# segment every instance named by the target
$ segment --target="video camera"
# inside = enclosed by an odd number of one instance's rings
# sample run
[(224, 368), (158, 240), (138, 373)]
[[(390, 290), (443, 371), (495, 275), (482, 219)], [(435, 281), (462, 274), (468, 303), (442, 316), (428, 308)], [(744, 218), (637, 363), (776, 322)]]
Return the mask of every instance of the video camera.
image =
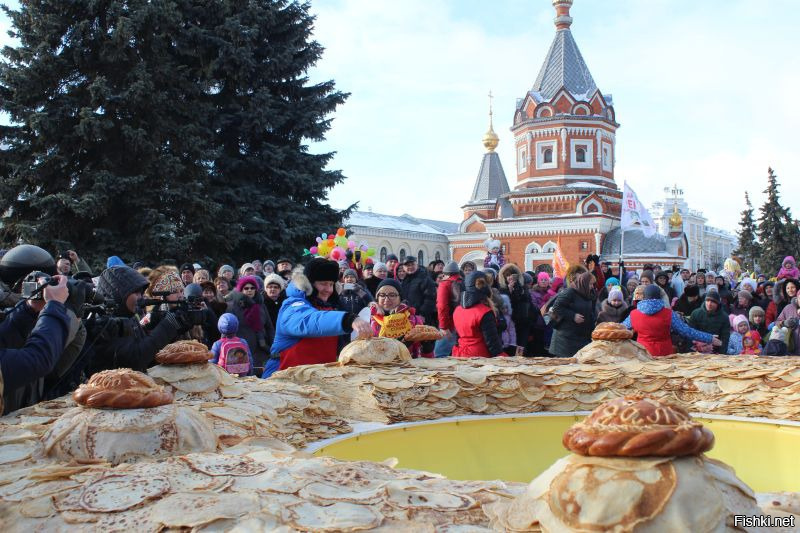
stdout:
[[(97, 307), (106, 307), (110, 304), (97, 293), (93, 283), (78, 279), (69, 278), (67, 284), (69, 295), (65, 305), (74, 312), (76, 316), (83, 317), (87, 313), (98, 310)], [(21, 284), (21, 295), (23, 299), (41, 301), (44, 297), (44, 290), (49, 286), (58, 286), (58, 281), (48, 274), (41, 271), (33, 271), (26, 276)]]
[(169, 291), (157, 291), (152, 294), (153, 298), (143, 299), (139, 301), (139, 306), (143, 308), (154, 306), (151, 316), (153, 317), (153, 323), (157, 323), (160, 319), (160, 315), (168, 311), (176, 313), (185, 313), (188, 317), (188, 322), (194, 325), (202, 325), (205, 320), (205, 312), (204, 301), (202, 295), (202, 288), (197, 284), (193, 283), (186, 286), (184, 289), (183, 299), (172, 301), (166, 299), (173, 293)]

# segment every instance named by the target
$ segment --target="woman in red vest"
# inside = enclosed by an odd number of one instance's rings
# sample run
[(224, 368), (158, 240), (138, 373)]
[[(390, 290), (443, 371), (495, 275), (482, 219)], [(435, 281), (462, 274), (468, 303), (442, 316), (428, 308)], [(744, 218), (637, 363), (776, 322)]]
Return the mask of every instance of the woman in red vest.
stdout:
[(465, 289), (461, 296), (461, 305), (456, 308), (453, 315), (453, 323), (459, 339), (453, 349), (452, 356), (457, 357), (494, 357), (502, 352), (502, 344), (497, 325), (496, 316), (491, 306), (491, 290), (484, 272), (474, 271), (467, 275), (465, 283)]
[(644, 346), (652, 356), (657, 357), (669, 355), (675, 353), (670, 334), (675, 333), (690, 340), (711, 343), (715, 346), (721, 346), (721, 341), (717, 336), (694, 329), (689, 326), (681, 319), (679, 315), (666, 306), (662, 297), (662, 290), (656, 285), (647, 285), (644, 290), (644, 299), (640, 301), (623, 323), (628, 329), (634, 330), (637, 334), (637, 341)]

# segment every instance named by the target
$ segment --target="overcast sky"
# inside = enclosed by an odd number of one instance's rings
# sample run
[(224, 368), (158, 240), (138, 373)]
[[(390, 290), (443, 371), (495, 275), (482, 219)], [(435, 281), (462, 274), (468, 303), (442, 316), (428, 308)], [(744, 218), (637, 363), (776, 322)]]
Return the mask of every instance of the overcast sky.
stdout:
[[(704, 211), (711, 224), (735, 231), (747, 189), (760, 207), (768, 165), (777, 169), (783, 200), (800, 217), (800, 161), (790, 125), (800, 124), (800, 107), (795, 96), (800, 86), (800, 11), (796, 0), (721, 0), (575, 0), (572, 31), (599, 89), (613, 95), (618, 122), (616, 180), (620, 187), (626, 179), (646, 204), (662, 198), (662, 187), (676, 183), (685, 190), (690, 206)], [(362, 210), (461, 221), (461, 207), (470, 196), (484, 150), (480, 142), (487, 126), (487, 92), (493, 91), (498, 149), (511, 187), (515, 184), (514, 153), (510, 129), (516, 101), (532, 86), (555, 32), (551, 0), (312, 0), (312, 10), (317, 16), (315, 37), (327, 50), (311, 77), (316, 80), (335, 78), (338, 88), (352, 95), (337, 112), (327, 141), (311, 150), (338, 152), (331, 166), (342, 170), (348, 179), (329, 195), (333, 205), (342, 207), (358, 200)], [(8, 21), (0, 17), (0, 42), (7, 42)]]

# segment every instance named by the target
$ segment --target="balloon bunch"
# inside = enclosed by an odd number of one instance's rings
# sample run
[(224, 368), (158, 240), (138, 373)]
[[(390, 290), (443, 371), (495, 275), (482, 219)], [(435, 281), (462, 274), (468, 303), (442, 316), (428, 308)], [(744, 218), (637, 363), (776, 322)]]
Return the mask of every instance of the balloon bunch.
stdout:
[(316, 245), (310, 247), (305, 249), (303, 255), (308, 256), (322, 257), (336, 261), (347, 260), (350, 262), (361, 262), (363, 265), (374, 260), (372, 258), (375, 254), (375, 249), (369, 247), (366, 242), (357, 243), (348, 239), (344, 228), (338, 228), (335, 234), (322, 233), (316, 240)]

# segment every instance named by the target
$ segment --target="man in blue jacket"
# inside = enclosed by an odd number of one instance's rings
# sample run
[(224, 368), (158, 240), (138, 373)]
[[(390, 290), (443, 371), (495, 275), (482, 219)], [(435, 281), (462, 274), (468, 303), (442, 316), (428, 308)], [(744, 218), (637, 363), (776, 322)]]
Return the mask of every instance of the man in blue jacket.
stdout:
[[(54, 276), (59, 285), (47, 287), (43, 292), (45, 303), (35, 320), (35, 311), (27, 302), (18, 304), (17, 308), (0, 325), (0, 372), (6, 390), (12, 391), (46, 375), (53, 369), (62, 353), (69, 332), (70, 322), (64, 302), (68, 299), (67, 278), (63, 276)], [(15, 349), (5, 347), (18, 345), (19, 336), (24, 336), (30, 331), (23, 346)], [(31, 332), (31, 323), (35, 323)]]
[(337, 361), (338, 336), (356, 331), (360, 337), (370, 337), (372, 333), (369, 323), (353, 314), (337, 310), (337, 296), (335, 292), (335, 285), (339, 275), (339, 267), (336, 262), (322, 258), (314, 258), (306, 266), (303, 274), (295, 273), (286, 290), (287, 298), (282, 305), (277, 318), (275, 338), (271, 348), (272, 357), (268, 360), (262, 377), (267, 378), (277, 370), (305, 364), (319, 364)]

